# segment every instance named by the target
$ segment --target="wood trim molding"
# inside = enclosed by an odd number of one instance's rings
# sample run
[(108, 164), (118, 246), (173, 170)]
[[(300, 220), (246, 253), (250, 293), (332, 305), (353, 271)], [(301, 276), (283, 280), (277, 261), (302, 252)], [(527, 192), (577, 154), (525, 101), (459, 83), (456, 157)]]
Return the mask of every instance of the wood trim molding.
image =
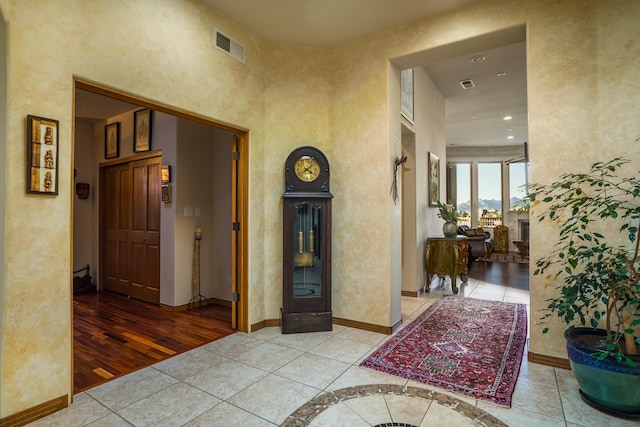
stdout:
[[(202, 306), (212, 305), (216, 305), (226, 307), (231, 307), (231, 301), (221, 299), (212, 297), (207, 299), (206, 301), (202, 301)], [(160, 308), (166, 311), (175, 312), (181, 312), (189, 310), (189, 304), (184, 304), (176, 306), (172, 306), (167, 304), (160, 303)]]
[(67, 394), (43, 403), (28, 409), (6, 417), (1, 419), (0, 420), (0, 427), (16, 427), (23, 426), (44, 417), (52, 414), (67, 407), (69, 401)]
[(268, 319), (261, 321), (251, 325), (251, 329), (250, 327), (251, 332), (256, 332), (267, 327), (271, 327), (278, 326), (281, 324), (280, 319)]
[(528, 352), (528, 361), (534, 363), (565, 369), (572, 370), (568, 359), (545, 355)]
[(394, 325), (390, 326), (384, 326), (363, 322), (346, 319), (339, 318), (333, 317), (333, 323), (344, 326), (351, 327), (358, 329), (390, 335), (398, 328), (401, 326), (402, 322), (400, 321)]
[[(390, 335), (396, 331), (403, 325), (401, 320), (390, 326), (383, 326), (341, 318), (333, 317), (333, 323), (339, 325), (344, 326)], [(280, 326), (280, 319), (267, 319), (251, 325), (251, 332), (256, 332), (266, 327)]]

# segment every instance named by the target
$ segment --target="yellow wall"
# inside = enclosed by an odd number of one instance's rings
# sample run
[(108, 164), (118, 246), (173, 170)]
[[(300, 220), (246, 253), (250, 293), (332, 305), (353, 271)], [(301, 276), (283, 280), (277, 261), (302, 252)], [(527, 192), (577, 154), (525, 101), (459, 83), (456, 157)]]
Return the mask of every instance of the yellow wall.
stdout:
[[(389, 198), (393, 159), (401, 150), (397, 94), (388, 95), (397, 82), (397, 71), (388, 60), (513, 26), (527, 24), (531, 174), (533, 181), (543, 181), (607, 156), (624, 155), (640, 161), (634, 140), (639, 136), (638, 31), (639, 1), (541, 1), (487, 0), (389, 32), (327, 50), (265, 45), (241, 28), (196, 1), (118, 0), (81, 2), (68, 0), (0, 0), (0, 11), (7, 22), (7, 92), (6, 128), (0, 136), (0, 145), (6, 152), (1, 206), (6, 206), (5, 228), (0, 245), (5, 252), (0, 299), (2, 303), (0, 385), (0, 418), (71, 392), (71, 323), (70, 312), (73, 76), (249, 129), (249, 324), (278, 317), (281, 300), (281, 205), (283, 160), (298, 145), (312, 144), (323, 150), (330, 160), (333, 201), (333, 308), (334, 316), (388, 326), (399, 319), (401, 211)], [(25, 118), (28, 113), (60, 120), (59, 195), (54, 197), (25, 195)], [(531, 351), (564, 358), (562, 324), (544, 338), (532, 324)], [(246, 65), (223, 54), (211, 46), (215, 26), (248, 47)], [(532, 221), (531, 253), (534, 259), (549, 250), (548, 227)], [(548, 293), (537, 278), (531, 278), (532, 319)]]

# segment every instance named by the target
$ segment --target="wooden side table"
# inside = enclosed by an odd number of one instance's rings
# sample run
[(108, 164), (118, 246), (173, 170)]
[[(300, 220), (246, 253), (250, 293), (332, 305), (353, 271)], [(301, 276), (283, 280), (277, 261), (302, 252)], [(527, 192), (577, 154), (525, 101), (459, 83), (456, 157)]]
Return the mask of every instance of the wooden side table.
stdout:
[(428, 238), (426, 243), (425, 260), (425, 264), (427, 275), (427, 282), (426, 291), (429, 292), (429, 287), (433, 275), (444, 276), (450, 276), (454, 295), (458, 293), (458, 288), (456, 282), (458, 274), (464, 284), (468, 282), (468, 244), (466, 236), (457, 236), (457, 238), (446, 238), (442, 237), (434, 238)]

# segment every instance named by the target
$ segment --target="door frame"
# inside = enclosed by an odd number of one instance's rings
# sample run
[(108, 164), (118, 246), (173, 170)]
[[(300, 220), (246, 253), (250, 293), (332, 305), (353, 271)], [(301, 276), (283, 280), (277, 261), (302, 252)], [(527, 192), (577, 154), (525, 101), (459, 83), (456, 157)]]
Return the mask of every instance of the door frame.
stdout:
[[(232, 179), (236, 198), (235, 203), (236, 213), (234, 217), (239, 226), (234, 232), (235, 247), (232, 256), (232, 269), (235, 273), (232, 288), (238, 295), (237, 301), (232, 301), (233, 310), (237, 316), (231, 321), (236, 323), (238, 331), (249, 332), (248, 319), (248, 185), (248, 167), (249, 163), (248, 148), (249, 140), (248, 129), (232, 126), (207, 117), (166, 105), (113, 89), (104, 87), (82, 79), (74, 78), (74, 118), (75, 116), (75, 89), (80, 89), (140, 106), (213, 127), (219, 128), (237, 134), (237, 143), (238, 159), (236, 164), (237, 172)], [(73, 243), (73, 198), (71, 204), (71, 240)], [(75, 130), (73, 131), (72, 152), (75, 152)], [(71, 264), (73, 266), (73, 247), (72, 249)], [(75, 167), (73, 156), (71, 170)], [(72, 320), (73, 304), (70, 305)], [(73, 334), (73, 321), (70, 328)], [(72, 187), (71, 191), (72, 195), (74, 191)]]

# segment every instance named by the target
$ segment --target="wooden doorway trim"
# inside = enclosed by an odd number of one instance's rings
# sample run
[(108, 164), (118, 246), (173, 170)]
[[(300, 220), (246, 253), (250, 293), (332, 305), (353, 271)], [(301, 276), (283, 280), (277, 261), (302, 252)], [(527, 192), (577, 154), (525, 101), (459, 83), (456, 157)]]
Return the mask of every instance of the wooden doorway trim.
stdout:
[[(107, 88), (86, 80), (74, 78), (75, 89), (80, 89), (166, 113), (177, 117), (225, 130), (238, 135), (239, 160), (237, 164), (238, 171), (236, 184), (237, 188), (237, 220), (239, 224), (236, 241), (237, 245), (235, 253), (235, 264), (231, 268), (236, 271), (236, 283), (232, 285), (238, 294), (237, 315), (237, 329), (244, 332), (248, 332), (248, 252), (248, 148), (249, 142), (248, 129), (231, 125), (200, 115), (146, 99), (111, 88)], [(71, 241), (73, 238), (73, 222), (71, 227)], [(75, 194), (73, 187), (70, 194)], [(74, 305), (70, 304), (71, 311)], [(75, 102), (75, 93), (73, 101)]]

